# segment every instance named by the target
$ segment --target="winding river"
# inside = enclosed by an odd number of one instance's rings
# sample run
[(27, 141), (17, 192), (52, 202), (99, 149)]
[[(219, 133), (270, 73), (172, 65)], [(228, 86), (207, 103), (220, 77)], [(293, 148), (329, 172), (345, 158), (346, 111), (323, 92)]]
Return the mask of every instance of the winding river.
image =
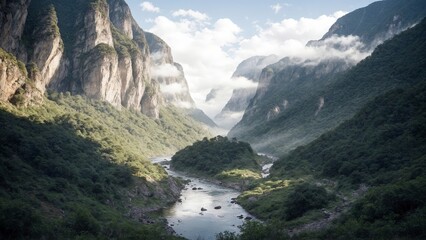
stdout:
[[(181, 201), (176, 203), (172, 206), (164, 211), (163, 216), (167, 219), (169, 224), (175, 231), (179, 235), (189, 239), (204, 239), (206, 240), (215, 239), (215, 235), (224, 231), (239, 232), (238, 226), (242, 225), (247, 217), (254, 217), (249, 214), (239, 205), (231, 202), (233, 197), (234, 199), (241, 193), (236, 190), (224, 187), (198, 178), (190, 177), (174, 171), (170, 170), (168, 165), (164, 165), (170, 175), (191, 180), (182, 192)], [(165, 160), (170, 160), (170, 158), (153, 158), (151, 162), (159, 163)], [(207, 211), (200, 211), (202, 207)], [(220, 206), (220, 210), (214, 208)]]

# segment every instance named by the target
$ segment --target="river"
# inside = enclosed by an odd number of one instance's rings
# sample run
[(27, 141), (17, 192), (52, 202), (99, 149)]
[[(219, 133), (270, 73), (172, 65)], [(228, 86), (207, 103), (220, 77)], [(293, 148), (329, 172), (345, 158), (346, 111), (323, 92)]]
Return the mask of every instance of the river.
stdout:
[[(181, 194), (181, 202), (177, 202), (169, 208), (164, 210), (163, 215), (168, 221), (169, 225), (174, 229), (177, 234), (188, 239), (202, 239), (206, 240), (215, 239), (215, 235), (224, 231), (239, 232), (238, 226), (243, 225), (246, 216), (254, 218), (249, 214), (239, 205), (231, 202), (233, 197), (234, 199), (241, 193), (233, 189), (228, 188), (197, 178), (187, 176), (181, 173), (178, 173), (169, 169), (169, 165), (165, 165), (167, 171), (170, 175), (191, 180)], [(152, 162), (159, 163), (166, 159), (169, 160), (171, 159), (162, 157), (152, 159)], [(222, 207), (219, 210), (214, 208), (218, 206)], [(207, 210), (201, 212), (201, 207)], [(192, 189), (197, 187), (197, 191)], [(243, 218), (239, 218), (242, 214)]]

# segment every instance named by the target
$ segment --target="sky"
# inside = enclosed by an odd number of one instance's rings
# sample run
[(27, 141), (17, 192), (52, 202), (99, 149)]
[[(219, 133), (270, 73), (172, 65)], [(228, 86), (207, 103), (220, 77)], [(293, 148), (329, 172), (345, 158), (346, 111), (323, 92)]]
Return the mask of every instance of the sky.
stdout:
[[(191, 94), (197, 106), (213, 119), (215, 115), (219, 113), (230, 97), (233, 89), (241, 87), (257, 87), (250, 79), (231, 79), (232, 74), (240, 62), (252, 56), (276, 54), (281, 57), (289, 56), (306, 57), (311, 57), (313, 53), (306, 51), (305, 46), (308, 41), (320, 39), (337, 19), (347, 13), (370, 4), (375, 0), (287, 0), (283, 1), (271, 0), (217, 0), (213, 1), (201, 0), (126, 0), (136, 21), (146, 31), (154, 33), (166, 41), (171, 48), (174, 61), (182, 64)], [(208, 94), (212, 89), (216, 89), (216, 97), (209, 101), (205, 101)]]

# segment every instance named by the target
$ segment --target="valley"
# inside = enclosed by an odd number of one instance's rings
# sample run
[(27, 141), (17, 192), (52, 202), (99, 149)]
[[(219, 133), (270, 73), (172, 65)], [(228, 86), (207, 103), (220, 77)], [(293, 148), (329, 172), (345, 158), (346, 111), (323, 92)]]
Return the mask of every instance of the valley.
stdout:
[[(283, 19), (283, 12), (304, 5), (271, 3), (269, 9), (274, 15), (262, 26), (255, 21), (250, 24), (257, 30), (251, 36), (229, 18), (220, 18), (189, 9), (176, 9), (184, 3), (144, 2), (137, 4), (124, 0), (19, 0), (0, 2), (0, 239), (211, 239), (224, 240), (301, 239), (426, 239), (426, 2), (422, 0), (382, 0), (345, 13), (341, 11), (317, 18)], [(329, 29), (312, 39), (304, 39), (315, 30), (310, 26), (329, 21)], [(258, 8), (256, 14), (267, 12)], [(330, 0), (323, 3), (330, 8)]]

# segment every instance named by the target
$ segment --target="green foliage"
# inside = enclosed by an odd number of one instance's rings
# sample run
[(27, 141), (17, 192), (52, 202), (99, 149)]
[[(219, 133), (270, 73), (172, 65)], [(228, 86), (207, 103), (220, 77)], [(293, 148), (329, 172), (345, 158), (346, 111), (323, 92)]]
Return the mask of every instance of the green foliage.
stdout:
[(4, 49), (0, 48), (0, 59), (2, 59), (4, 61), (9, 61), (10, 63), (15, 65), (18, 66), (19, 69), (24, 77), (27, 77), (28, 75), (27, 70), (24, 63), (16, 59), (16, 58), (14, 55), (7, 52)]
[(82, 60), (82, 64), (86, 64), (88, 60), (89, 61), (94, 61), (100, 58), (102, 58), (108, 56), (113, 56), (117, 54), (116, 50), (112, 47), (107, 44), (103, 43), (101, 43), (97, 45), (92, 49), (86, 53), (81, 56)]
[(325, 207), (332, 198), (326, 191), (323, 187), (316, 186), (308, 183), (304, 183), (296, 186), (288, 196), (284, 203), (285, 213), (285, 220), (291, 220), (301, 216), (308, 211), (313, 209), (317, 209)]
[[(326, 87), (334, 90), (329, 102), (335, 108), (345, 100), (340, 113), (335, 113), (326, 107), (322, 110), (335, 117), (347, 114), (348, 110), (357, 112), (353, 117), (309, 144), (292, 151), (275, 162), (271, 170), (271, 182), (287, 179), (294, 181), (299, 179), (316, 184), (320, 183), (328, 190), (336, 191), (339, 197), (335, 202), (330, 199), (324, 189), (317, 189), (311, 185), (290, 184), (290, 187), (268, 188), (267, 180), (262, 181), (239, 197), (239, 202), (251, 212), (264, 219), (286, 220), (278, 223), (282, 228), (293, 227), (320, 219), (316, 215), (322, 207), (339, 215), (333, 206), (345, 206), (349, 210), (345, 213), (327, 229), (297, 235), (295, 239), (425, 239), (425, 225), (426, 206), (425, 177), (421, 174), (425, 172), (426, 140), (426, 84), (423, 80), (425, 72), (424, 62), (426, 19), (422, 23), (378, 47), (373, 55), (342, 76), (343, 81)], [(355, 191), (361, 184), (367, 193)], [(373, 95), (386, 91), (377, 98)], [(321, 182), (330, 182), (324, 186)]]
[[(315, 69), (319, 71), (334, 67), (336, 63), (330, 60), (327, 67), (327, 62), (323, 62), (313, 70), (312, 67), (290, 66), (275, 74), (264, 96), (256, 105), (251, 115), (247, 111), (241, 122), (231, 131), (229, 136), (235, 136), (242, 140), (250, 142), (256, 149), (266, 152), (281, 154), (286, 154), (291, 150), (308, 143), (352, 117), (367, 103), (385, 92), (398, 88), (403, 88), (414, 85), (424, 80), (426, 76), (426, 44), (424, 40), (426, 36), (426, 19), (414, 27), (406, 31), (377, 47), (371, 55), (349, 70), (336, 75), (319, 78), (315, 77)], [(287, 109), (272, 119), (266, 121), (267, 111), (275, 106), (281, 106), (284, 99), (288, 100), (290, 104)], [(318, 101), (323, 96), (325, 103), (321, 111), (315, 114), (318, 107)], [(298, 73), (299, 79), (294, 79), (294, 72)], [(310, 69), (314, 72), (307, 71)]]
[(91, 8), (96, 11), (100, 12), (105, 19), (108, 15), (108, 11), (107, 13), (108, 8), (108, 4), (107, 4), (106, 0), (91, 0), (90, 3)]
[(0, 199), (0, 237), (3, 239), (19, 239), (32, 238), (30, 239), (39, 238), (41, 235), (40, 228), (41, 216), (32, 208), (30, 204), (19, 199), (17, 199), (14, 201), (3, 201), (3, 199)]
[(257, 221), (247, 221), (240, 227), (241, 233), (239, 234), (224, 232), (216, 235), (216, 240), (261, 240), (259, 239), (266, 240), (286, 240), (290, 238), (283, 228), (275, 223), (271, 224), (264, 224)]
[(189, 146), (179, 151), (172, 157), (171, 164), (172, 167), (178, 170), (191, 172), (217, 178), (218, 179), (228, 181), (237, 181), (245, 179), (255, 179), (260, 178), (260, 167), (257, 161), (258, 157), (251, 147), (248, 143), (238, 141), (234, 139), (230, 141), (227, 137), (218, 136), (210, 139), (204, 138), (203, 140), (195, 142), (192, 146)]
[[(314, 180), (324, 178), (333, 179), (342, 190), (347, 186), (354, 188), (362, 183), (371, 186), (366, 195), (355, 202), (354, 206), (342, 220), (333, 225), (330, 230), (300, 236), (300, 238), (341, 239), (365, 239), (422, 238), (426, 235), (424, 218), (426, 206), (426, 195), (424, 191), (426, 182), (422, 174), (425, 170), (426, 142), (425, 136), (426, 108), (426, 83), (420, 83), (403, 90), (395, 90), (373, 100), (364, 107), (350, 120), (344, 123), (334, 130), (327, 133), (312, 143), (297, 149), (277, 161), (271, 170), (271, 176), (275, 178), (291, 177), (296, 178), (311, 174)], [(287, 221), (294, 216), (301, 216), (306, 208), (321, 208), (328, 202), (323, 190), (317, 190), (306, 188), (301, 194), (295, 191), (287, 195), (283, 209)], [(278, 199), (278, 193), (260, 195), (259, 200), (252, 203), (242, 202), (257, 211), (265, 211), (265, 207)], [(276, 215), (272, 215), (276, 220), (279, 210)]]
[[(85, 99), (80, 96), (52, 93), (42, 106), (19, 108), (0, 102), (0, 191), (0, 238), (5, 239), (27, 238), (34, 239), (74, 239), (78, 238), (109, 239), (136, 239), (142, 236), (146, 239), (169, 238), (158, 224), (148, 226), (139, 224), (125, 217), (129, 213), (128, 205), (137, 204), (142, 208), (163, 206), (173, 199), (166, 172), (161, 166), (152, 164), (145, 158), (173, 151), (201, 137), (204, 131), (191, 121), (173, 109), (162, 109), (162, 119), (155, 121), (141, 114), (124, 110), (118, 111), (109, 104)], [(151, 192), (150, 196), (132, 196), (133, 201), (129, 202), (129, 193), (139, 186)], [(186, 136), (182, 138), (175, 135), (175, 131), (186, 132)]]
[(139, 53), (140, 55), (140, 51), (136, 43), (121, 33), (118, 29), (113, 26), (111, 26), (112, 33), (114, 42), (114, 46), (117, 51), (118, 55), (121, 57), (129, 57), (134, 56), (134, 55)]

